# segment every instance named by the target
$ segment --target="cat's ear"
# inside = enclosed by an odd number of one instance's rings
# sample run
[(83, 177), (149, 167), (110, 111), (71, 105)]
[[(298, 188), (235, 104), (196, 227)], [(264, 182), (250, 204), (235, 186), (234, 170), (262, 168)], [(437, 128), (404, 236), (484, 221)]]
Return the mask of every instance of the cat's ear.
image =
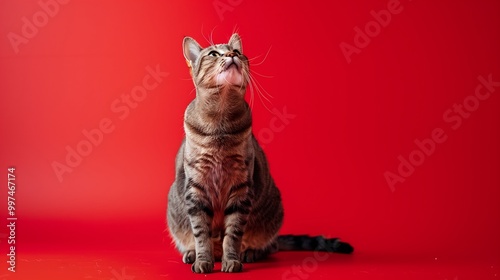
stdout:
[(185, 59), (191, 64), (190, 67), (196, 61), (200, 54), (202, 49), (201, 47), (193, 38), (189, 37), (185, 37), (183, 41), (183, 50)]
[(236, 33), (233, 33), (228, 43), (229, 46), (233, 49), (239, 50), (242, 54), (243, 53), (241, 40), (240, 36)]

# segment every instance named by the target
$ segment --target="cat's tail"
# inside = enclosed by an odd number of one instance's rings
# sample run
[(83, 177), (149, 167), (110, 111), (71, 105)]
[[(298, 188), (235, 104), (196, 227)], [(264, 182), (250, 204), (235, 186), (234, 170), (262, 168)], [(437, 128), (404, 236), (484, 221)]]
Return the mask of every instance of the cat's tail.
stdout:
[(338, 253), (349, 254), (353, 252), (354, 248), (350, 244), (345, 242), (341, 242), (339, 238), (326, 238), (322, 236), (295, 235), (279, 235), (278, 238), (278, 245), (279, 251), (321, 251)]

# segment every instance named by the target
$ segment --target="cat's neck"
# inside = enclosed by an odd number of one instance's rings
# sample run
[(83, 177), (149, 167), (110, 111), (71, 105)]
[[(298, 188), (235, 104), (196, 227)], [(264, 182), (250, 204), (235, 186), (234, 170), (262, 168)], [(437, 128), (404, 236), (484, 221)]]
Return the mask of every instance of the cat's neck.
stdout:
[(245, 90), (240, 88), (216, 89), (201, 89), (197, 88), (197, 96), (187, 108), (185, 116), (185, 121), (203, 128), (207, 134), (230, 133), (237, 130), (241, 127), (251, 124), (251, 113), (248, 105), (241, 90)]
[(247, 111), (248, 111), (248, 105), (244, 98), (244, 89), (237, 87), (230, 87), (213, 88), (197, 88), (196, 91), (197, 91), (195, 101), (196, 109), (198, 113), (214, 119), (232, 119)]

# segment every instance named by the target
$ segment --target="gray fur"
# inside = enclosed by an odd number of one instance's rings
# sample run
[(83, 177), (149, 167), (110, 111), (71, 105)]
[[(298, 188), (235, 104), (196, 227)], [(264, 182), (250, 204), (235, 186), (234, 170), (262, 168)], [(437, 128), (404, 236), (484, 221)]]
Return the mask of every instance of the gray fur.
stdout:
[(248, 60), (242, 53), (240, 36), (233, 34), (228, 44), (214, 45), (203, 49), (192, 38), (186, 37), (183, 43), (184, 54), (190, 68), (196, 89), (196, 97), (187, 107), (184, 118), (184, 128), (186, 136), (176, 157), (176, 178), (169, 191), (167, 217), (169, 230), (177, 248), (183, 255), (183, 262), (192, 264), (192, 271), (198, 273), (207, 273), (213, 270), (214, 261), (221, 259), (223, 272), (238, 272), (242, 270), (242, 261), (255, 261), (277, 250), (277, 235), (283, 220), (283, 209), (279, 192), (270, 174), (266, 158), (261, 148), (252, 133), (252, 120), (249, 107), (244, 98), (249, 79), (249, 71)]

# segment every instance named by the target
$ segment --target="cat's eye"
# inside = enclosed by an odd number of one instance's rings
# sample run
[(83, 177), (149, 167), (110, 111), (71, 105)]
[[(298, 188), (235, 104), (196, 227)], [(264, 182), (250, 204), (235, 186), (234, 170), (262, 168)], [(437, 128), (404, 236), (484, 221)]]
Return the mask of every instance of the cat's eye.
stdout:
[(208, 55), (211, 56), (215, 57), (219, 57), (220, 55), (220, 53), (214, 50), (212, 51), (210, 51)]
[(232, 51), (238, 55), (241, 55), (241, 52), (239, 50), (236, 49)]

